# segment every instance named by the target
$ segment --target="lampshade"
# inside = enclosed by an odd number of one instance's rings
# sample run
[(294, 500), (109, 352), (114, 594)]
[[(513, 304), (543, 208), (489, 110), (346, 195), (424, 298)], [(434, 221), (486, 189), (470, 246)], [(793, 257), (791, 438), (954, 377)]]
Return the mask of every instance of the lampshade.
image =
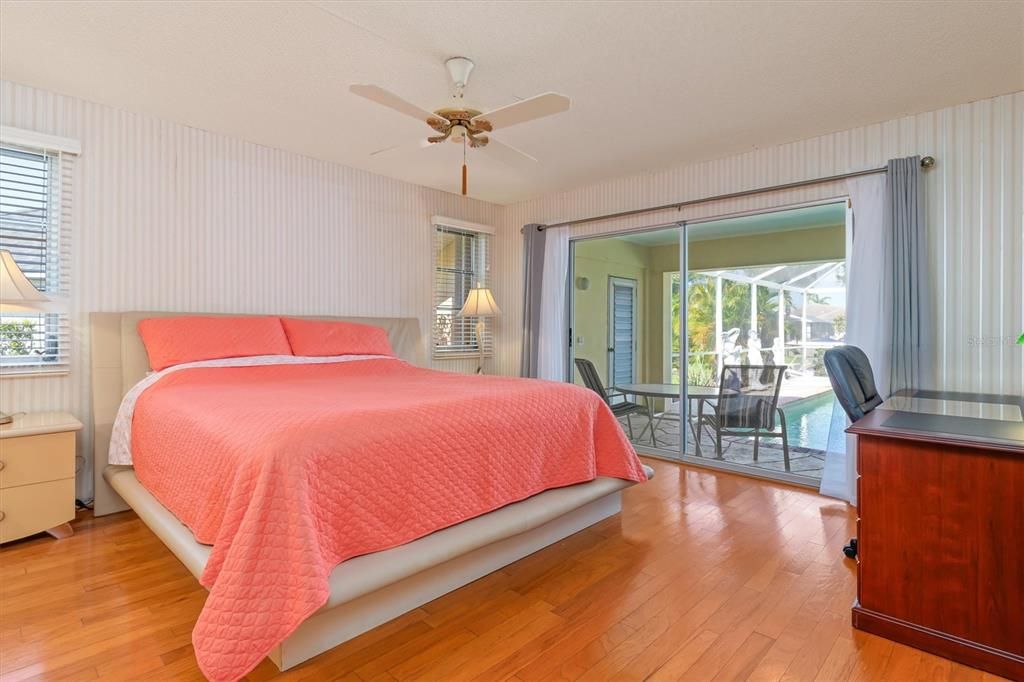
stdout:
[(0, 304), (6, 309), (30, 309), (49, 300), (46, 296), (39, 292), (27, 278), (19, 267), (10, 251), (6, 250), (0, 250)]
[(459, 314), (460, 316), (475, 317), (482, 317), (499, 316), (501, 312), (497, 305), (489, 288), (478, 286), (471, 289)]

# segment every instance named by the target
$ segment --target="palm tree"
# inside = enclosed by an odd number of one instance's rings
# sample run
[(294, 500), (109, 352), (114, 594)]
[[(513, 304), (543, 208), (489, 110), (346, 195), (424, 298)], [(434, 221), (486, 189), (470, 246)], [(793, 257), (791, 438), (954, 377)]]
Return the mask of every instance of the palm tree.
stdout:
[[(715, 346), (715, 280), (706, 275), (695, 275), (690, 277), (687, 292), (687, 329), (689, 344), (689, 351), (694, 352), (709, 352), (714, 350)], [(678, 324), (673, 324), (673, 343), (674, 349), (678, 349)], [(674, 304), (673, 315), (678, 320), (678, 307)]]
[[(690, 353), (713, 352), (716, 346), (715, 339), (716, 279), (708, 275), (695, 274), (690, 276), (687, 291), (687, 328)], [(741, 332), (740, 338), (745, 340), (750, 329), (751, 285), (722, 278), (722, 329), (740, 328)], [(759, 286), (757, 290), (757, 333), (764, 343), (771, 342), (771, 337), (778, 336), (777, 322), (780, 297), (784, 299), (788, 308), (792, 307), (791, 294)], [(679, 333), (680, 293), (675, 280), (673, 284), (672, 301), (673, 330), (672, 337), (672, 351), (679, 352)], [(787, 337), (799, 336), (798, 322), (790, 319), (787, 324)]]

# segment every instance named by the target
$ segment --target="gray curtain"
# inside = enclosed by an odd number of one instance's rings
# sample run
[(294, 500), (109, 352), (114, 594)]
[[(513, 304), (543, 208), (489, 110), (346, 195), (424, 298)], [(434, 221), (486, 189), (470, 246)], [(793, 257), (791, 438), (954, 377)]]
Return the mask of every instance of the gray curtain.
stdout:
[(546, 233), (539, 224), (528, 224), (523, 227), (524, 251), (524, 277), (523, 322), (521, 361), (521, 377), (537, 377), (539, 370), (538, 354), (541, 313), (541, 302)]
[(890, 388), (893, 392), (906, 388), (931, 388), (934, 382), (933, 339), (931, 304), (931, 286), (928, 278), (927, 261), (927, 247), (920, 156), (889, 160), (887, 168), (885, 210), (887, 232), (891, 237), (891, 256), (893, 300), (892, 309), (892, 351), (890, 375)]

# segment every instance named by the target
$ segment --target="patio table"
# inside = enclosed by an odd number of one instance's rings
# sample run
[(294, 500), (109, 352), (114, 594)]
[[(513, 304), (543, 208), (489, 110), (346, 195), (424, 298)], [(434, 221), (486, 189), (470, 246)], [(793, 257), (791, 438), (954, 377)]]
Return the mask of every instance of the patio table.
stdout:
[[(613, 390), (623, 393), (643, 397), (648, 410), (653, 414), (651, 403), (651, 398), (679, 399), (681, 385), (668, 383), (638, 383), (636, 384), (619, 384), (612, 387)], [(688, 399), (717, 398), (719, 393), (718, 386), (703, 386), (687, 385), (687, 395)], [(664, 411), (657, 414), (657, 420), (653, 423), (652, 432), (669, 413)], [(695, 439), (698, 435), (692, 422), (690, 425)], [(645, 427), (638, 438), (642, 438), (648, 427)], [(656, 444), (652, 433), (652, 443)]]

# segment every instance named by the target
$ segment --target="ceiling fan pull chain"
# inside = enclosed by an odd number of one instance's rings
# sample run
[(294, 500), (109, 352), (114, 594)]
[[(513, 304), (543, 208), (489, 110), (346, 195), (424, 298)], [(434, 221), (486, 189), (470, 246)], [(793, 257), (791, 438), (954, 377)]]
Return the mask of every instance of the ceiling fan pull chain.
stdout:
[(463, 135), (463, 153), (462, 178), (462, 195), (467, 196), (468, 180), (468, 172), (466, 160), (466, 137)]

